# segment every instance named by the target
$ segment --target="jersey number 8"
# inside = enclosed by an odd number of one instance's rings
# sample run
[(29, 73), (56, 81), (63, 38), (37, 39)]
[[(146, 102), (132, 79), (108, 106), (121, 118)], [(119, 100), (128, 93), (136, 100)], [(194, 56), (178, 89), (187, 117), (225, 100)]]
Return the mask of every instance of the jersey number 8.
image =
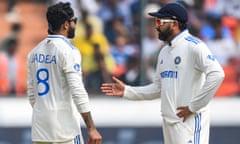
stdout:
[(48, 82), (49, 78), (49, 74), (48, 69), (42, 68), (38, 70), (37, 73), (36, 78), (37, 76), (38, 91), (38, 96), (42, 96), (46, 95), (49, 91), (49, 86)]

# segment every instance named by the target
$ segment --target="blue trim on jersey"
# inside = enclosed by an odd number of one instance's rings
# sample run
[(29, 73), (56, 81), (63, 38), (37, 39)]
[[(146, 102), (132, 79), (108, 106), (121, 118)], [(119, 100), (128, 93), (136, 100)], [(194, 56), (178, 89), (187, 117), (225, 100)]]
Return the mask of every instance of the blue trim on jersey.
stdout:
[(195, 38), (197, 37), (192, 36), (188, 36), (184, 38), (184, 39), (197, 45), (198, 44), (200, 43), (199, 39)]
[(201, 126), (201, 122), (202, 116), (200, 112), (199, 114), (195, 116), (195, 123), (194, 138), (194, 144), (200, 144), (200, 138)]
[(80, 137), (80, 135), (77, 135), (74, 139), (74, 144), (81, 144)]
[(72, 49), (76, 49), (77, 48), (73, 46), (69, 41), (70, 40), (67, 40), (64, 36), (56, 35), (48, 35), (48, 38), (59, 38), (66, 42)]

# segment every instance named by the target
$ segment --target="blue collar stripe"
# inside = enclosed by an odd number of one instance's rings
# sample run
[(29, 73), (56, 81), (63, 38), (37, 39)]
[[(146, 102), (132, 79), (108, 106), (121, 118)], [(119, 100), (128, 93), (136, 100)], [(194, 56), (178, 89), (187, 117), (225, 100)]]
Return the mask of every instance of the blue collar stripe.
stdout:
[(77, 49), (69, 42), (70, 41), (65, 38), (66, 37), (60, 36), (58, 36), (54, 35), (56, 36), (49, 35), (48, 38), (59, 38), (66, 42), (72, 49)]

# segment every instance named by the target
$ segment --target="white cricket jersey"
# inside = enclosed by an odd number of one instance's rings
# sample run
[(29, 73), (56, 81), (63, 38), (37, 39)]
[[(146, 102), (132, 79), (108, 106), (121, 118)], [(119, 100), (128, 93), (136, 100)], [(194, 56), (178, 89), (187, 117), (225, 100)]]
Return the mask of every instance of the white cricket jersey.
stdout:
[(86, 112), (90, 112), (88, 95), (84, 87), (82, 80), (82, 74), (80, 65), (81, 61), (81, 57), (79, 51), (72, 45), (68, 39), (60, 35), (50, 35), (37, 45), (28, 55), (28, 91), (27, 91), (30, 102), (33, 108), (32, 123), (32, 141), (61, 142), (71, 140), (76, 136), (81, 134), (80, 125), (80, 113)]
[(156, 74), (155, 78), (153, 83), (149, 85), (140, 87), (135, 87), (127, 86), (124, 93), (124, 97), (128, 99), (135, 100), (142, 100), (160, 98), (161, 96), (161, 109), (163, 118), (169, 123), (176, 123), (182, 120), (176, 115), (178, 111), (176, 109), (180, 106), (188, 106), (192, 112), (198, 112), (202, 111), (207, 108), (208, 103), (214, 95), (216, 91), (220, 85), (224, 77), (224, 73), (222, 68), (218, 62), (214, 57), (205, 44), (199, 39), (189, 34), (188, 29), (179, 34), (171, 41), (171, 45), (167, 45), (163, 47), (159, 55), (157, 63)]

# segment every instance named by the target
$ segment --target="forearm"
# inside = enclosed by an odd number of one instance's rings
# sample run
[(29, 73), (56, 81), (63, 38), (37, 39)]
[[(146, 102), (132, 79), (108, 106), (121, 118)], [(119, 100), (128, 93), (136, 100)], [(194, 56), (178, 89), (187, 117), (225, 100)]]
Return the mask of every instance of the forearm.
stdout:
[(28, 85), (27, 93), (28, 99), (32, 107), (34, 106), (35, 100), (33, 89), (33, 88)]
[(75, 104), (80, 114), (81, 113), (82, 113), (90, 111), (90, 107), (89, 102), (88, 95), (85, 89), (82, 81), (81, 76), (78, 75), (80, 74), (74, 73), (68, 73), (67, 76), (67, 80), (72, 93), (72, 97)]
[(83, 119), (88, 130), (94, 130), (97, 128), (95, 126), (90, 112), (84, 112), (86, 113), (81, 113)]
[(218, 72), (211, 72), (213, 73), (209, 73), (206, 78), (206, 81), (201, 90), (200, 90), (198, 95), (192, 99), (192, 100), (189, 107), (190, 111), (195, 112), (199, 110), (208, 104), (209, 102), (215, 94), (215, 93), (221, 84), (223, 80), (224, 76), (224, 73)]
[(27, 93), (28, 99), (32, 107), (34, 106), (35, 100), (34, 92), (33, 81), (30, 77), (29, 75), (27, 83)]
[(160, 90), (159, 86), (153, 83), (152, 84), (144, 86), (139, 87), (135, 87), (127, 86), (125, 88), (124, 94), (124, 98), (131, 100), (150, 100), (160, 98)]
[(35, 99), (34, 95), (28, 95), (28, 98), (31, 105), (33, 107), (35, 103)]

